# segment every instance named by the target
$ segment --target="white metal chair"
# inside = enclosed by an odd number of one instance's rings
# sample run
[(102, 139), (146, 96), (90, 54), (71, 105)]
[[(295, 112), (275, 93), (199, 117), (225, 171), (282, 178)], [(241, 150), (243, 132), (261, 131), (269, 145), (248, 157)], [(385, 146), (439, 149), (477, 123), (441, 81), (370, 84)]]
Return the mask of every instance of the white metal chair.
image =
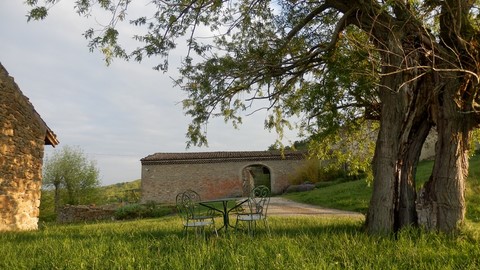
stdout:
[(197, 193), (191, 190), (187, 190), (187, 191), (177, 194), (176, 199), (176, 204), (178, 213), (182, 217), (183, 221), (184, 235), (186, 235), (188, 228), (194, 229), (195, 233), (205, 235), (205, 227), (211, 227), (213, 232), (218, 236), (217, 229), (216, 231), (215, 224), (214, 215), (204, 211), (205, 210), (199, 206), (198, 202), (200, 198)]
[(270, 191), (268, 187), (262, 185), (253, 189), (248, 200), (246, 208), (243, 208), (243, 211), (238, 213), (236, 220), (235, 228), (239, 230), (241, 222), (247, 224), (247, 231), (252, 235), (255, 233), (257, 225), (257, 221), (262, 221), (267, 231), (269, 230), (267, 219), (267, 212), (270, 199)]

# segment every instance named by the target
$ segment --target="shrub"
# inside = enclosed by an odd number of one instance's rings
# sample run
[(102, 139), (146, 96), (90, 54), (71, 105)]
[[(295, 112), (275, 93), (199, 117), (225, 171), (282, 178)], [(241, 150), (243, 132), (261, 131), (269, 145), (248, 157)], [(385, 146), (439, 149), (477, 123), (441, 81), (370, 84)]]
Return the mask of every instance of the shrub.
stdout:
[(332, 166), (327, 166), (326, 162), (323, 162), (316, 159), (308, 159), (306, 163), (297, 170), (289, 179), (291, 184), (297, 185), (308, 182), (315, 183), (327, 181), (331, 181), (336, 179), (345, 177), (345, 173), (344, 168), (340, 169), (336, 168)]
[(156, 204), (152, 202), (145, 204), (128, 204), (119, 208), (115, 212), (115, 218), (118, 220), (136, 219), (143, 218), (153, 218), (165, 216), (173, 213), (173, 209), (169, 206)]
[(291, 184), (296, 185), (302, 184), (302, 183), (306, 182), (310, 182), (315, 183), (319, 181), (319, 162), (318, 160), (310, 159), (312, 160), (307, 160), (304, 165), (297, 169), (293, 175), (291, 176), (289, 180)]

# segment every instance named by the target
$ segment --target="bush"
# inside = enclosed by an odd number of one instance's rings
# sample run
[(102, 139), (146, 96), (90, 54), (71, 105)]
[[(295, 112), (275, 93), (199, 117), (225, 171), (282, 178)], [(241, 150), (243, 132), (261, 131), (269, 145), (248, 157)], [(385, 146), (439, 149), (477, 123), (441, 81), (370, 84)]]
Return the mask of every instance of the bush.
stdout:
[(319, 161), (314, 159), (310, 159), (312, 160), (307, 160), (304, 165), (297, 169), (294, 174), (290, 177), (289, 182), (293, 185), (297, 185), (301, 184), (305, 182), (310, 182), (315, 183), (319, 181)]
[(333, 181), (338, 182), (343, 182), (352, 181), (364, 178), (368, 176), (366, 172), (362, 171), (357, 168), (353, 168), (347, 164), (343, 164), (339, 165), (328, 161), (322, 161), (315, 159), (309, 159), (300, 167), (289, 177), (289, 182), (293, 185), (298, 185), (306, 183), (312, 183), (316, 185), (323, 182), (329, 182)]
[(306, 182), (315, 183), (327, 181), (331, 181), (340, 178), (345, 177), (345, 173), (344, 168), (339, 169), (332, 166), (326, 166), (329, 165), (325, 163), (316, 159), (310, 159), (293, 174), (289, 179), (291, 184), (296, 185), (302, 184)]
[(128, 204), (119, 208), (115, 211), (115, 215), (114, 215), (117, 220), (123, 220), (145, 218), (153, 218), (165, 216), (174, 213), (172, 207), (153, 203), (149, 203), (145, 204)]

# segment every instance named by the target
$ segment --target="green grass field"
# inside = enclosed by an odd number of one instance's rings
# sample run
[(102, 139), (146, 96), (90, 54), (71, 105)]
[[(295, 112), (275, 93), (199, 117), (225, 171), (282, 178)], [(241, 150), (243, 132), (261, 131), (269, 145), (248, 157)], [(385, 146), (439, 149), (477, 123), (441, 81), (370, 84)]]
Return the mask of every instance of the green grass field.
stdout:
[(270, 217), (270, 235), (263, 229), (254, 237), (240, 232), (226, 236), (210, 237), (206, 240), (191, 233), (186, 238), (182, 234), (180, 220), (176, 217), (170, 216), (164, 218), (122, 222), (111, 222), (107, 223), (45, 226), (35, 232), (0, 233), (0, 269), (254, 269), (478, 269), (480, 262), (479, 230), (472, 228), (455, 237), (411, 230), (404, 230), (395, 237), (368, 236), (363, 232), (361, 221), (344, 218), (306, 217)]
[[(479, 197), (480, 157), (472, 158), (467, 195), (468, 206), (466, 227), (455, 236), (427, 232), (411, 228), (402, 230), (398, 234), (389, 236), (368, 236), (363, 229), (363, 220), (320, 216), (296, 217), (269, 217), (270, 233), (262, 229), (253, 237), (241, 232), (205, 238), (189, 233), (186, 238), (182, 233), (181, 219), (176, 216), (130, 221), (117, 221), (85, 224), (61, 225), (50, 223), (41, 223), (39, 231), (23, 232), (4, 232), (0, 234), (0, 269), (216, 269), (480, 269), (480, 201)], [(365, 212), (372, 189), (364, 181), (360, 180), (327, 186), (312, 191), (287, 195), (296, 200), (335, 208)], [(417, 173), (428, 177), (429, 163), (422, 163)]]
[[(364, 179), (354, 181), (341, 183), (332, 185), (325, 185), (325, 187), (318, 188), (310, 192), (304, 192), (288, 194), (284, 196), (296, 201), (338, 209), (366, 213), (371, 195), (372, 189)], [(467, 182), (467, 218), (473, 221), (480, 221), (480, 155), (475, 155), (470, 160), (470, 165), (469, 176)], [(417, 187), (420, 188), (423, 183), (428, 180), (433, 165), (433, 161), (425, 161), (420, 163), (417, 169)]]

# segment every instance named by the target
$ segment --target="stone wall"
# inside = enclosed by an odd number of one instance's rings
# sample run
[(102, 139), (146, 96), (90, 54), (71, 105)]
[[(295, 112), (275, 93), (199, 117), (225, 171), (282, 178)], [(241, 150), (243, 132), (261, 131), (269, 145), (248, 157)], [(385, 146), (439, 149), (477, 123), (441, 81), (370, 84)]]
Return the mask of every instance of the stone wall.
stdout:
[(187, 163), (175, 164), (177, 163), (150, 164), (146, 162), (142, 163), (142, 180), (141, 184), (142, 194), (141, 202), (145, 203), (150, 201), (160, 203), (174, 203), (177, 194), (187, 189), (192, 189), (199, 193), (202, 199), (211, 199), (225, 197), (230, 197), (245, 196), (243, 189), (244, 179), (244, 169), (250, 166), (259, 165), (266, 167), (270, 173), (271, 190), (273, 194), (278, 194), (283, 192), (289, 185), (289, 178), (297, 169), (303, 165), (305, 161), (302, 159), (285, 160), (279, 159), (273, 160), (245, 160), (205, 162), (186, 161)]
[(87, 221), (110, 220), (114, 218), (115, 209), (111, 209), (109, 208), (83, 205), (64, 205), (60, 210), (57, 218), (57, 222), (62, 223), (84, 222)]
[(39, 210), (43, 152), (48, 128), (18, 87), (0, 63), (0, 231), (11, 230), (32, 230), (37, 229)]

